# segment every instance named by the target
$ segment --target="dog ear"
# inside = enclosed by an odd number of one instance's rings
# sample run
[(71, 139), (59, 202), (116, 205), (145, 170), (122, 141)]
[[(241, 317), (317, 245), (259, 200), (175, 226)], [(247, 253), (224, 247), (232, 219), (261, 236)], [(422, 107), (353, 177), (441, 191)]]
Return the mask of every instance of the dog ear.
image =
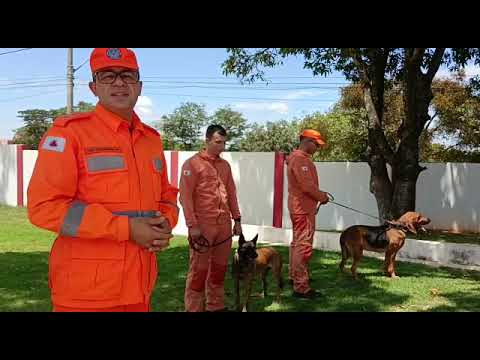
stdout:
[(242, 245), (246, 242), (244, 237), (243, 233), (239, 235), (238, 245), (239, 247), (244, 246)]
[(258, 234), (252, 239), (252, 241), (256, 247), (257, 244), (258, 236)]

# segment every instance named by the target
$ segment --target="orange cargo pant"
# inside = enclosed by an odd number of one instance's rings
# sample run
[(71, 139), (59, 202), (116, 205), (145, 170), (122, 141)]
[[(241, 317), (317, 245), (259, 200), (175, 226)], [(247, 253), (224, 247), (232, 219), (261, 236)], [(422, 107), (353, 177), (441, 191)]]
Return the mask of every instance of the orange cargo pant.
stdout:
[(309, 273), (308, 264), (313, 252), (313, 239), (315, 231), (315, 215), (300, 214), (290, 214), (293, 231), (293, 238), (290, 245), (289, 262), (289, 276), (293, 281), (294, 291), (298, 293), (305, 293), (310, 290), (309, 281)]
[(150, 312), (150, 304), (141, 303), (139, 304), (135, 304), (118, 306), (106, 308), (91, 309), (83, 308), (76, 308), (66, 307), (58, 305), (53, 304), (53, 312)]
[[(208, 252), (200, 253), (190, 248), (190, 259), (184, 299), (185, 303), (185, 311), (190, 312), (214, 311), (224, 309), (224, 280), (227, 269), (229, 256), (231, 255), (232, 238), (218, 246), (209, 248)], [(201, 230), (203, 235), (209, 242), (209, 244), (218, 243), (232, 236), (232, 227), (230, 222), (221, 225), (215, 224), (198, 224)]]

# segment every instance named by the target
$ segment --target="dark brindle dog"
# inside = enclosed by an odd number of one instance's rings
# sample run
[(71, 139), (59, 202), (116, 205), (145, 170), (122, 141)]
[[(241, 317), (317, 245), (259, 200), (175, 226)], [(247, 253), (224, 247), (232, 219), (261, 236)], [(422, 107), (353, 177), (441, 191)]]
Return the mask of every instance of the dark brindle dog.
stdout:
[[(282, 267), (282, 259), (280, 254), (272, 247), (268, 247), (256, 248), (258, 234), (250, 241), (245, 241), (243, 234), (239, 236), (238, 248), (234, 256), (232, 267), (232, 274), (235, 285), (235, 302), (237, 311), (247, 311), (252, 284), (256, 276), (261, 274), (263, 285), (263, 296), (267, 297), (267, 274), (269, 269), (272, 269), (273, 275), (277, 281), (278, 286), (277, 297), (277, 301), (279, 301), (280, 293), (283, 288)], [(242, 307), (240, 303), (240, 280), (243, 280), (245, 291), (245, 299)]]
[(351, 270), (353, 277), (357, 280), (357, 268), (363, 254), (363, 250), (385, 253), (385, 257), (384, 268), (387, 276), (395, 278), (395, 258), (398, 251), (403, 247), (408, 230), (416, 235), (418, 229), (426, 231), (422, 226), (430, 223), (430, 219), (417, 212), (408, 212), (395, 221), (387, 221), (385, 225), (379, 226), (372, 226), (358, 225), (352, 226), (343, 231), (340, 237), (340, 243), (342, 255), (342, 260), (339, 266), (343, 273), (346, 261), (350, 257), (354, 258)]

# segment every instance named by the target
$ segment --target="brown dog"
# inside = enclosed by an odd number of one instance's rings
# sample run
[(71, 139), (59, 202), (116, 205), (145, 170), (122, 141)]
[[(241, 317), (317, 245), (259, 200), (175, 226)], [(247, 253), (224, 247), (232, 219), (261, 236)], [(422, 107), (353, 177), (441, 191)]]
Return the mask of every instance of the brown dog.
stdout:
[[(232, 273), (235, 284), (235, 299), (237, 311), (247, 311), (252, 284), (256, 276), (261, 274), (263, 283), (263, 297), (267, 296), (267, 279), (268, 270), (272, 269), (273, 276), (276, 278), (278, 286), (277, 297), (277, 301), (279, 301), (280, 293), (283, 288), (282, 267), (282, 259), (280, 254), (272, 247), (268, 247), (256, 248), (256, 244), (258, 239), (258, 234), (250, 241), (246, 241), (242, 233), (239, 238), (238, 247), (233, 260), (232, 269)], [(240, 280), (243, 280), (245, 289), (245, 299), (243, 308), (240, 303)]]
[(352, 226), (343, 231), (340, 237), (340, 243), (342, 255), (342, 260), (339, 266), (343, 273), (346, 261), (351, 256), (353, 260), (351, 271), (354, 278), (357, 279), (357, 268), (363, 254), (363, 250), (385, 253), (385, 261), (384, 263), (386, 275), (393, 278), (397, 277), (395, 273), (395, 258), (398, 251), (403, 247), (408, 230), (416, 235), (418, 229), (426, 231), (422, 226), (430, 223), (430, 219), (417, 212), (407, 212), (395, 221), (387, 221), (383, 226), (374, 226), (358, 225)]

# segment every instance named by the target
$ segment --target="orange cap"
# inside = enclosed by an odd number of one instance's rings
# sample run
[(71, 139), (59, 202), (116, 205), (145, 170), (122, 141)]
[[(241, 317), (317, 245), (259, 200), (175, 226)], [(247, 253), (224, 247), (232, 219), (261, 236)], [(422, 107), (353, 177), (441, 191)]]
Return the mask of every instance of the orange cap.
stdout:
[(318, 131), (311, 129), (306, 129), (305, 131), (304, 129), (300, 135), (302, 137), (307, 137), (315, 140), (319, 146), (324, 147), (326, 146), (326, 141)]
[(92, 73), (95, 73), (100, 70), (105, 68), (114, 67), (122, 67), (135, 70), (139, 70), (137, 60), (134, 52), (126, 48), (95, 48), (92, 53), (90, 57), (90, 65)]

